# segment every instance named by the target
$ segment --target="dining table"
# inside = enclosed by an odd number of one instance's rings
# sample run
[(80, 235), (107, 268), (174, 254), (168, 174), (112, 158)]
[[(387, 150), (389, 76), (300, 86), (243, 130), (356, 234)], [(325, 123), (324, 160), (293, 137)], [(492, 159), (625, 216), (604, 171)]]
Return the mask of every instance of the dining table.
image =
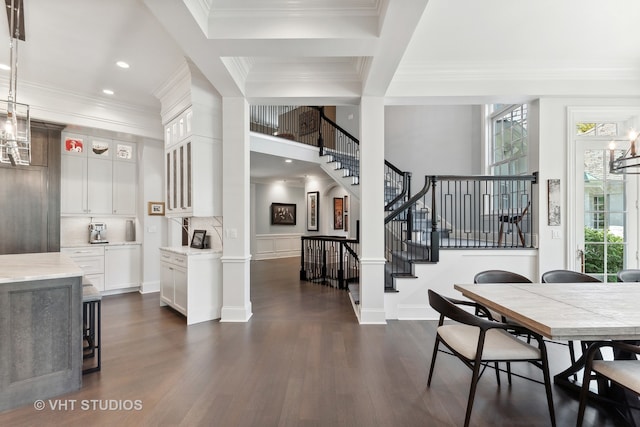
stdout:
[[(467, 298), (484, 306), (542, 336), (555, 341), (579, 341), (585, 343), (596, 341), (621, 340), (640, 340), (640, 311), (638, 307), (640, 300), (640, 283), (513, 283), (509, 284), (455, 284), (454, 288)], [(575, 391), (579, 390), (579, 383), (571, 378), (584, 367), (584, 354), (571, 365), (554, 377), (554, 383)], [(603, 385), (599, 384), (598, 393), (604, 395)]]

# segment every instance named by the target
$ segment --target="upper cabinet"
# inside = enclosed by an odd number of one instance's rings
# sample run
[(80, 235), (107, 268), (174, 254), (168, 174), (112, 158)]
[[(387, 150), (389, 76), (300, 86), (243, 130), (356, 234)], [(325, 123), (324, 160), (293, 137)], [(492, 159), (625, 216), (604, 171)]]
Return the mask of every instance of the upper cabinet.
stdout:
[[(221, 209), (220, 178), (221, 166), (221, 144), (217, 143), (210, 137), (194, 132), (193, 110), (191, 106), (165, 125), (165, 183), (166, 215), (183, 217), (190, 216), (213, 216), (220, 215)], [(205, 116), (200, 120), (208, 120)]]
[(83, 135), (67, 133), (62, 133), (61, 184), (61, 214), (119, 215), (135, 216), (136, 210), (137, 177), (136, 148), (135, 143), (130, 143)]

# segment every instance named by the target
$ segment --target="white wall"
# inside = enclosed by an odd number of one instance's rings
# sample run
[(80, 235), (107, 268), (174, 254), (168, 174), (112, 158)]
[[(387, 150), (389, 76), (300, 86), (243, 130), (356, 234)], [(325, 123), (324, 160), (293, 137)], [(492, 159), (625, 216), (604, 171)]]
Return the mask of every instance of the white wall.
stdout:
[(412, 172), (413, 177), (412, 191), (416, 191), (424, 185), (424, 175), (450, 174), (457, 175), (481, 174), (481, 106), (465, 105), (447, 105), (445, 106), (385, 106), (385, 159), (389, 161), (402, 170)]
[(139, 191), (138, 196), (139, 226), (136, 230), (136, 239), (143, 242), (142, 261), (142, 280), (141, 293), (159, 291), (160, 271), (160, 256), (158, 248), (166, 245), (167, 237), (167, 219), (162, 216), (148, 216), (147, 211), (147, 201), (164, 201), (164, 141), (145, 139), (143, 144), (139, 144), (140, 149), (139, 166)]

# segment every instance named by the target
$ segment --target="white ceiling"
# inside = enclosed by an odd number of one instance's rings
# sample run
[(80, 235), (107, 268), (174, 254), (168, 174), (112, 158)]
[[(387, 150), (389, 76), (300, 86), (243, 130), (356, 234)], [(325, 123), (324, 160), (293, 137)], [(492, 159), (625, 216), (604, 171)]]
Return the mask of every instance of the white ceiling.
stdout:
[[(532, 1), (492, 0), (59, 0), (25, 0), (26, 43), (20, 43), (18, 101), (35, 103), (35, 112), (55, 109), (57, 105), (39, 105), (32, 93), (40, 89), (54, 90), (61, 100), (72, 97), (103, 107), (122, 106), (159, 115), (160, 104), (154, 93), (171, 79), (187, 58), (196, 65), (223, 96), (245, 96), (251, 103), (292, 104), (357, 104), (362, 96), (383, 96), (387, 104), (443, 104), (493, 101), (510, 102), (542, 96), (640, 96), (640, 45), (637, 33), (640, 23), (640, 0), (540, 0)], [(7, 44), (7, 50), (0, 50), (0, 62), (8, 63), (8, 38), (6, 19), (0, 17), (0, 33)], [(119, 60), (130, 62), (131, 68), (123, 71), (114, 65)], [(0, 70), (0, 83), (7, 84), (8, 73)], [(101, 108), (87, 108), (86, 114), (99, 114)], [(106, 87), (116, 92), (112, 97), (101, 93)]]

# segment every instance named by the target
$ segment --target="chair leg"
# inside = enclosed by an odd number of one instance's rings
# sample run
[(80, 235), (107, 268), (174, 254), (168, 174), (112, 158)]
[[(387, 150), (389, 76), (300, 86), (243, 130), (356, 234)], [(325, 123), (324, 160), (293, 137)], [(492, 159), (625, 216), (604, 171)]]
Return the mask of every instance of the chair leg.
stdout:
[(509, 385), (512, 385), (511, 366), (511, 363), (509, 362), (507, 362), (507, 366), (508, 382)]
[(469, 427), (470, 419), (474, 401), (476, 389), (477, 389), (477, 384), (479, 380), (479, 374), (481, 363), (477, 359), (473, 366), (473, 372), (471, 384), (467, 406), (465, 417), (464, 427)]
[(500, 375), (499, 366), (498, 362), (494, 362), (495, 371), (496, 373), (496, 377), (497, 385), (500, 386), (501, 384), (500, 379)]
[(525, 239), (520, 227), (519, 228), (519, 223), (515, 223), (514, 225), (516, 226), (518, 233), (519, 237), (523, 247), (525, 246)]
[(432, 376), (438, 351), (440, 340), (438, 335), (436, 335), (436, 340), (434, 344), (434, 349), (431, 362), (430, 367), (428, 378), (427, 387), (430, 387), (431, 379), (432, 381)]
[(548, 355), (546, 350), (546, 346), (543, 341), (540, 342), (541, 346), (541, 358), (545, 389), (547, 397), (547, 401), (550, 415), (552, 427), (556, 427), (556, 421), (553, 400), (551, 382), (548, 360)]
[(581, 427), (583, 423), (585, 409), (589, 391), (589, 386), (591, 378), (591, 367), (589, 363), (584, 369), (584, 372), (582, 386), (580, 392), (579, 402), (579, 406), (576, 426)]
[(504, 222), (500, 222), (499, 234), (498, 245), (499, 246), (501, 246), (502, 243), (503, 233)]

